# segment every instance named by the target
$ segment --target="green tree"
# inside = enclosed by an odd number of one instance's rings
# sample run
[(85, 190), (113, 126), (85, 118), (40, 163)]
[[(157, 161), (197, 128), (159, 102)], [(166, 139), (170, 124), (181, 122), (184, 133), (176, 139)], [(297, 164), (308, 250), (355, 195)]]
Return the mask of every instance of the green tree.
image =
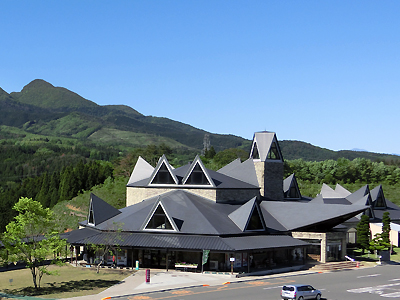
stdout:
[(357, 242), (363, 253), (364, 255), (365, 250), (368, 250), (370, 246), (370, 237), (371, 235), (369, 225), (369, 217), (366, 215), (362, 215), (360, 221), (357, 225)]
[(384, 242), (390, 245), (390, 229), (391, 231), (390, 222), (391, 224), (390, 213), (388, 212), (384, 212), (382, 219), (382, 234), (381, 234), (383, 241)]
[(2, 258), (3, 262), (14, 261), (12, 262), (23, 261), (30, 270), (32, 275), (32, 278), (35, 289), (40, 288), (40, 282), (44, 274), (54, 274), (48, 270), (49, 264), (45, 263), (50, 261), (50, 264), (61, 263), (61, 257), (57, 256), (66, 249), (66, 241), (61, 239), (58, 233), (55, 229), (56, 225), (52, 211), (48, 208), (43, 208), (40, 202), (35, 201), (30, 198), (23, 197), (14, 205), (13, 209), (17, 211), (17, 216), (6, 226), (6, 230), (3, 234), (2, 239), (5, 249)]
[(374, 237), (370, 242), (369, 250), (374, 251), (389, 250), (390, 248), (390, 243), (386, 242), (382, 236), (382, 234), (377, 233)]

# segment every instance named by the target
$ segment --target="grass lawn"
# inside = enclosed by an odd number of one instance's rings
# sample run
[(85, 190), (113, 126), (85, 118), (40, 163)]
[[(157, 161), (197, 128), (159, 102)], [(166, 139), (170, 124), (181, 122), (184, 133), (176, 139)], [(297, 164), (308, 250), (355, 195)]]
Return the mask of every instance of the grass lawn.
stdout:
[[(95, 268), (72, 267), (69, 264), (61, 267), (55, 266), (50, 266), (51, 271), (57, 270), (60, 275), (43, 276), (41, 283), (41, 288), (36, 292), (33, 286), (32, 276), (29, 269), (25, 269), (2, 272), (0, 272), (0, 292), (10, 294), (30, 296), (36, 296), (42, 298), (66, 298), (73, 297), (96, 294), (118, 283), (133, 273), (135, 271), (118, 269), (118, 270), (101, 269), (97, 275)], [(13, 281), (10, 283), (10, 278)]]

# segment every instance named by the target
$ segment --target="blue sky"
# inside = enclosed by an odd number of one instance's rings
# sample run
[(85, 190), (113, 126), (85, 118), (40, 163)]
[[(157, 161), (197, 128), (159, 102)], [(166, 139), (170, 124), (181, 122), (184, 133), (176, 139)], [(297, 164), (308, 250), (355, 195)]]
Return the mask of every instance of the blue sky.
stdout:
[(255, 131), (267, 130), (276, 132), (279, 140), (299, 140), (333, 150), (358, 148), (381, 153), (400, 153), (400, 141), (398, 131), (400, 104), (400, 1), (296, 1), (217, 1), (160, 1), (122, 1), (82, 0), (72, 1), (2, 0), (0, 4), (0, 34), (2, 42), (0, 49), (0, 87), (8, 92), (19, 91), (33, 79), (43, 79), (56, 86), (61, 86), (101, 105), (122, 104), (130, 106), (143, 114), (170, 118), (215, 133), (236, 135), (251, 139)]

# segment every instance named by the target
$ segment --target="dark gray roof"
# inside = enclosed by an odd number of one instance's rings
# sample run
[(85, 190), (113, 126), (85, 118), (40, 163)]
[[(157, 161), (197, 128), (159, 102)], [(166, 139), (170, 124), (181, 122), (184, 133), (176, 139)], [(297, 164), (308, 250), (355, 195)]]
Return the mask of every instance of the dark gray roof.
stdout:
[(148, 199), (120, 210), (121, 214), (117, 215), (96, 227), (102, 230), (106, 230), (115, 223), (121, 224), (123, 231), (141, 231), (150, 217), (150, 214), (155, 207), (157, 202), (161, 202), (167, 214), (175, 223), (179, 229), (179, 233), (196, 234), (213, 234), (217, 235), (242, 233), (242, 230), (227, 216), (241, 206), (238, 204), (222, 204), (194, 194), (184, 190), (174, 190)]
[(91, 192), (90, 198), (91, 196), (90, 204), (93, 210), (94, 221), (95, 225), (100, 224), (109, 219), (121, 213), (120, 211), (92, 193)]
[(253, 161), (253, 159), (249, 159), (242, 163), (240, 163), (240, 159), (236, 159), (231, 163), (217, 171), (217, 172), (231, 177), (258, 187), (259, 185)]
[[(245, 181), (229, 176), (223, 174), (206, 168), (202, 165), (205, 170), (205, 174), (211, 178), (212, 182), (215, 186), (211, 185), (207, 186), (198, 185), (200, 186), (186, 185), (182, 184), (184, 179), (189, 176), (189, 172), (194, 163), (198, 160), (178, 168), (172, 170), (171, 174), (174, 174), (179, 182), (179, 184), (174, 184), (168, 185), (172, 188), (186, 189), (195, 188), (232, 189), (259, 189), (258, 182), (253, 180), (251, 180), (252, 183)], [(126, 185), (129, 187), (147, 187), (149, 183), (150, 178), (150, 174), (149, 177), (135, 182), (130, 182)], [(247, 175), (251, 172), (248, 163), (244, 162), (243, 165), (244, 169), (248, 170)], [(134, 172), (140, 172), (140, 169), (135, 168)], [(135, 175), (132, 173), (131, 178)], [(200, 159), (196, 157), (200, 162), (201, 163)]]
[(249, 201), (241, 206), (231, 213), (229, 214), (229, 218), (243, 231), (245, 231), (246, 226), (248, 222), (254, 207), (256, 204), (256, 197), (255, 197)]
[[(368, 185), (365, 185), (355, 192), (346, 197), (346, 199), (350, 201), (352, 203), (354, 203), (358, 201), (365, 196), (370, 194), (369, 187)], [(371, 205), (370, 199), (369, 197), (369, 201), (368, 205)]]
[(309, 245), (306, 243), (288, 236), (260, 235), (255, 236), (233, 237), (229, 237), (225, 238), (217, 236), (185, 235), (155, 233), (99, 232), (85, 228), (71, 233), (68, 240), (69, 243), (78, 245), (89, 244), (115, 244), (121, 247), (151, 248), (168, 249), (202, 250), (204, 249), (214, 251), (242, 251), (256, 249), (264, 249), (286, 247), (296, 247)]
[(324, 223), (332, 225), (337, 219), (337, 225), (344, 221), (343, 218), (349, 218), (357, 214), (366, 210), (369, 206), (361, 205), (346, 205), (328, 204), (314, 203), (311, 201), (307, 203), (298, 202), (274, 201), (264, 201), (259, 205), (269, 213), (287, 230), (295, 230), (319, 225), (319, 224), (323, 226)]

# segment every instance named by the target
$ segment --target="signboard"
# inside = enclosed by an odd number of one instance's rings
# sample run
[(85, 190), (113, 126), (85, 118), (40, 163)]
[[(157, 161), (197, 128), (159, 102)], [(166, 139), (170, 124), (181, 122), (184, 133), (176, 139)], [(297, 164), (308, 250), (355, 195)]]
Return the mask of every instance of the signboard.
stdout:
[(234, 256), (233, 258), (232, 256), (230, 259), (230, 262), (234, 262), (235, 260)]

